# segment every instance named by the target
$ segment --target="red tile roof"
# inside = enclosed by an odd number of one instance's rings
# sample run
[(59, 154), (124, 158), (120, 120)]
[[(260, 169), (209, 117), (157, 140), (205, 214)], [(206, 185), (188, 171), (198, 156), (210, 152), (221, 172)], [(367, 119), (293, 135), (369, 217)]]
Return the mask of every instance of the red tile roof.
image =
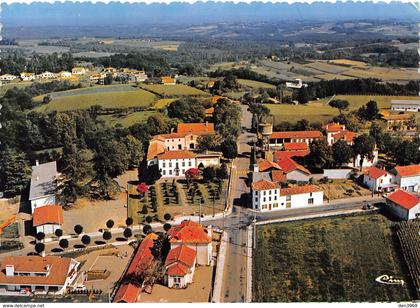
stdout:
[(208, 234), (207, 229), (198, 223), (190, 220), (184, 220), (181, 224), (176, 226), (172, 226), (168, 233), (170, 237), (170, 242), (194, 243), (211, 243), (212, 239)]
[(374, 179), (378, 179), (383, 176), (387, 174), (387, 171), (383, 169), (380, 169), (376, 167), (371, 167), (365, 171), (365, 174), (370, 177)]
[(283, 188), (280, 190), (280, 194), (281, 196), (294, 195), (309, 193), (318, 192), (322, 190), (313, 185), (305, 185), (303, 186), (296, 186), (288, 188)]
[(420, 200), (416, 195), (408, 193), (408, 192), (398, 189), (387, 196), (385, 197), (394, 203), (408, 210), (419, 204)]
[(186, 150), (177, 150), (175, 151), (167, 151), (161, 154), (158, 154), (157, 156), (159, 160), (174, 159), (186, 159), (195, 158), (196, 156), (196, 154), (194, 152)]
[(410, 165), (406, 166), (396, 166), (394, 169), (397, 173), (399, 175), (402, 177), (407, 177), (416, 176), (420, 175), (420, 165)]
[(59, 205), (45, 205), (47, 206), (38, 207), (34, 209), (33, 216), (33, 226), (38, 226), (51, 223), (51, 224), (55, 224), (62, 225), (63, 223), (63, 211), (61, 206)]
[(184, 245), (182, 245), (170, 250), (167, 257), (165, 262), (165, 266), (167, 269), (167, 275), (181, 275), (183, 276), (187, 274), (190, 268), (194, 266), (196, 257), (196, 252), (195, 250)]
[(347, 131), (342, 131), (337, 133), (332, 135), (332, 136), (335, 140), (339, 140), (342, 139), (347, 142), (352, 142), (355, 137), (357, 134), (355, 132)]
[[(159, 237), (154, 233), (150, 233), (144, 238), (139, 247), (128, 268), (124, 276), (135, 275), (139, 275), (147, 269), (151, 264), (155, 260), (153, 256), (150, 249), (154, 246), (154, 240)], [(140, 287), (139, 287), (128, 282), (129, 283), (122, 283), (119, 287), (114, 299), (114, 302), (136, 302), (137, 297), (140, 291)]]
[(259, 181), (252, 183), (252, 185), (251, 186), (253, 190), (268, 190), (280, 188), (280, 185), (277, 183), (265, 180), (259, 180)]
[(149, 145), (147, 155), (147, 160), (151, 160), (155, 158), (158, 154), (161, 154), (165, 152), (164, 145), (158, 141), (154, 140), (152, 140)]
[(269, 136), (270, 140), (272, 138), (280, 138), (278, 139), (287, 138), (293, 138), (306, 139), (323, 138), (322, 132), (318, 131), (281, 131), (279, 132), (274, 132)]
[(173, 78), (169, 76), (165, 76), (161, 77), (161, 79), (162, 83), (166, 84), (171, 83), (176, 83), (176, 79)]
[(260, 172), (263, 172), (269, 169), (273, 168), (279, 170), (281, 169), (279, 165), (276, 163), (268, 160), (264, 160), (259, 163), (258, 166)]
[(183, 133), (190, 133), (199, 135), (206, 134), (210, 134), (214, 133), (214, 125), (215, 124), (206, 122), (207, 123), (179, 123), (177, 127), (177, 132), (182, 134)]
[(329, 123), (324, 126), (325, 131), (328, 132), (332, 133), (333, 132), (338, 132), (344, 130), (345, 130), (345, 126), (340, 124), (341, 123)]
[(308, 150), (304, 150), (286, 151), (275, 151), (274, 154), (274, 160), (277, 162), (287, 158), (298, 157), (302, 157), (306, 156), (310, 153), (309, 148)]
[(308, 170), (303, 166), (297, 163), (293, 160), (291, 158), (287, 158), (277, 162), (281, 169), (284, 173), (288, 173), (293, 171), (295, 170), (299, 170), (309, 175), (311, 174), (309, 170)]
[(307, 143), (305, 142), (290, 142), (288, 143), (284, 143), (284, 150), (287, 151), (292, 151), (296, 150), (307, 151), (309, 150), (309, 147)]
[[(71, 261), (71, 258), (68, 258), (56, 256), (48, 256), (44, 257), (34, 256), (6, 256), (1, 260), (0, 275), (0, 284), (10, 284), (33, 285), (64, 285), (69, 273)], [(15, 272), (46, 272), (48, 266), (50, 269), (48, 276), (6, 276), (5, 269), (7, 265), (13, 265)]]
[(271, 172), (271, 180), (274, 182), (286, 182), (287, 180), (286, 176), (284, 172), (280, 170), (274, 170), (272, 171)]

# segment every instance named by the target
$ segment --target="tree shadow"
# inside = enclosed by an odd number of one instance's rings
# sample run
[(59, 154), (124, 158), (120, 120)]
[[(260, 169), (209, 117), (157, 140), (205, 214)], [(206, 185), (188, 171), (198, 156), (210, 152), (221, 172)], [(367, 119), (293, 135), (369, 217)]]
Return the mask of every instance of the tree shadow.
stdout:
[(97, 245), (104, 245), (107, 243), (104, 241), (100, 240), (96, 240), (94, 243)]
[(52, 251), (51, 252), (57, 253), (65, 251), (61, 248), (54, 248), (50, 250)]
[(116, 241), (121, 241), (119, 242), (126, 241), (127, 241), (127, 239), (123, 237), (118, 237), (117, 236)]
[(82, 244), (76, 244), (72, 246), (75, 248), (78, 249), (86, 248), (86, 246)]

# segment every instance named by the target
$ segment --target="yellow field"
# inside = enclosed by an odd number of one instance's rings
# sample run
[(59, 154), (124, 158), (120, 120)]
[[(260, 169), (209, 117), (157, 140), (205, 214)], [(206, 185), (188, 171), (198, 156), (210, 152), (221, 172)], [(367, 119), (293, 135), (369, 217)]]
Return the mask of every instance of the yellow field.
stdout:
[(352, 66), (364, 67), (367, 66), (367, 63), (361, 61), (357, 61), (345, 59), (338, 59), (334, 60), (331, 60), (328, 62), (339, 65)]
[(134, 112), (129, 114), (125, 116), (120, 117), (111, 115), (102, 115), (98, 117), (103, 120), (108, 124), (112, 126), (116, 124), (120, 124), (124, 126), (124, 127), (128, 127), (136, 123), (143, 123), (152, 115), (157, 113), (154, 111), (141, 111), (139, 112)]
[(237, 82), (241, 85), (250, 87), (254, 89), (263, 88), (267, 88), (273, 89), (277, 88), (273, 85), (268, 83), (251, 80), (245, 79), (237, 79)]
[(49, 104), (40, 106), (34, 109), (35, 111), (40, 112), (63, 111), (79, 109), (86, 109), (94, 105), (100, 105), (105, 108), (117, 108), (140, 107), (147, 107), (152, 104), (156, 97), (155, 95), (144, 90), (132, 90), (134, 91), (116, 92), (101, 92), (88, 94), (59, 97), (52, 100)]
[[(269, 108), (274, 117), (274, 122), (277, 123), (284, 121), (295, 122), (302, 119), (305, 119), (311, 122), (322, 122), (324, 123), (330, 121), (335, 116), (339, 114), (338, 110), (329, 106), (326, 103), (329, 99), (321, 99), (323, 100), (309, 102), (308, 104), (304, 105), (276, 104), (266, 104), (265, 106)], [(415, 96), (389, 96), (359, 95), (338, 95), (333, 99), (342, 99), (350, 102), (349, 110), (355, 110), (366, 104), (368, 101), (372, 100), (376, 101), (380, 109), (386, 109), (390, 108), (391, 99), (419, 99)]]
[(146, 90), (163, 96), (175, 96), (173, 97), (180, 96), (209, 96), (210, 94), (206, 92), (197, 89), (186, 85), (180, 84), (173, 85), (151, 84), (142, 84), (141, 87)]
[(314, 75), (313, 77), (324, 80), (331, 80), (336, 79), (340, 80), (351, 79), (353, 78), (349, 76), (339, 75), (341, 74), (334, 74), (326, 73), (324, 74)]
[(154, 104), (154, 108), (157, 109), (162, 109), (169, 105), (169, 104), (175, 100), (175, 99), (168, 98), (170, 99), (160, 99)]
[(352, 69), (344, 73), (344, 75), (359, 78), (377, 78), (381, 79), (385, 81), (412, 80), (419, 80), (419, 75), (416, 69), (405, 69), (401, 68), (399, 69), (376, 67), (370, 67), (367, 69)]

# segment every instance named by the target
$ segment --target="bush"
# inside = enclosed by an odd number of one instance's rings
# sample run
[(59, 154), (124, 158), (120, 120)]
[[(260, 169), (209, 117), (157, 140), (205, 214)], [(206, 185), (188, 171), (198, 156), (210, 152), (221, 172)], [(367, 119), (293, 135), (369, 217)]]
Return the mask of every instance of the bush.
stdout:
[(83, 235), (81, 240), (84, 245), (89, 245), (91, 241), (91, 240), (90, 236), (86, 235)]
[(83, 228), (82, 226), (78, 224), (79, 225), (75, 225), (74, 227), (74, 230), (77, 235), (79, 235), (83, 232)]
[(39, 254), (45, 250), (45, 244), (41, 243), (37, 243), (35, 246), (35, 251)]
[(126, 228), (123, 233), (123, 234), (125, 238), (130, 238), (132, 235), (133, 234), (131, 229), (130, 228)]
[(106, 223), (107, 228), (110, 229), (114, 226), (114, 221), (111, 219), (109, 219)]
[(153, 220), (154, 219), (150, 216), (148, 216), (145, 218), (146, 222), (150, 224)]
[(148, 210), (147, 205), (143, 205), (141, 213), (144, 214), (148, 214)]
[(57, 229), (55, 230), (55, 234), (57, 237), (61, 237), (63, 234), (63, 230), (59, 229)]
[(171, 219), (171, 217), (172, 219), (171, 214), (167, 213), (164, 214), (164, 219), (167, 221)]
[(125, 222), (127, 226), (131, 226), (134, 222), (133, 219), (134, 218), (128, 217)]
[(66, 239), (61, 239), (59, 242), (59, 246), (64, 249), (67, 248), (68, 248), (69, 244), (68, 240)]
[(107, 231), (106, 230), (103, 234), (103, 239), (105, 240), (109, 240), (113, 237), (112, 236), (111, 232)]
[(39, 241), (42, 241), (45, 237), (45, 233), (41, 232), (38, 232), (35, 237), (37, 237), (35, 238)]
[(149, 225), (145, 225), (143, 228), (143, 233), (146, 235), (152, 232), (152, 227)]
[(167, 223), (166, 222), (163, 226), (163, 228), (166, 232), (169, 231), (170, 227), (171, 229), (171, 224)]

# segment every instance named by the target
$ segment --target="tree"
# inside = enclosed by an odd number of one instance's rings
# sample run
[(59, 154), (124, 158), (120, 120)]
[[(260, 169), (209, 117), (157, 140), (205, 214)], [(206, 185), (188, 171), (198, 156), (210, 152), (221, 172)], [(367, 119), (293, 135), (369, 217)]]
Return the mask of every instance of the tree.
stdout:
[(314, 140), (314, 141), (310, 143), (310, 153), (308, 157), (308, 160), (313, 167), (320, 168), (324, 168), (329, 167), (332, 161), (332, 155), (331, 148), (330, 148), (325, 140)]
[(170, 104), (167, 108), (168, 116), (172, 118), (177, 118), (184, 122), (190, 123), (199, 122), (203, 122), (205, 117), (205, 108), (202, 102), (194, 98), (188, 97), (186, 98), (178, 99)]
[(209, 182), (213, 181), (213, 180), (216, 176), (216, 170), (213, 166), (209, 166), (209, 167), (204, 168), (202, 174), (203, 178), (205, 182)]
[(329, 104), (331, 107), (336, 108), (338, 109), (340, 114), (342, 114), (342, 111), (347, 109), (349, 105), (349, 102), (347, 100), (343, 100), (340, 99), (336, 100), (332, 100)]
[(132, 230), (129, 228), (125, 228), (124, 232), (123, 233), (124, 237), (128, 239), (129, 238), (132, 236)]
[(35, 251), (39, 254), (43, 253), (45, 249), (45, 244), (43, 243), (37, 243), (35, 246)]
[(29, 181), (31, 173), (31, 168), (26, 158), (26, 154), (22, 152), (18, 152), (14, 150), (7, 149), (4, 151), (0, 152), (0, 190), (4, 191), (5, 197), (12, 197), (22, 193)]
[(109, 219), (106, 223), (107, 228), (110, 229), (114, 226), (114, 221), (111, 219)]
[(56, 229), (55, 232), (54, 232), (57, 237), (61, 237), (63, 234), (63, 230), (61, 229)]
[(362, 119), (369, 121), (371, 121), (379, 118), (379, 109), (376, 102), (374, 101), (369, 101), (367, 104), (359, 108), (357, 112), (358, 116)]
[(83, 235), (81, 240), (84, 245), (89, 245), (91, 241), (91, 239), (89, 235)]
[(111, 232), (108, 231), (104, 231), (103, 234), (103, 239), (107, 241), (111, 239), (112, 237), (112, 236)]
[(214, 106), (214, 111), (213, 115), (215, 126), (215, 128), (222, 140), (229, 138), (237, 138), (241, 131), (241, 111), (240, 107), (236, 104), (227, 99), (221, 98)]
[(164, 214), (164, 219), (167, 221), (171, 219), (171, 217), (172, 219), (171, 214), (167, 213)]
[(66, 239), (61, 239), (59, 242), (59, 246), (64, 249), (68, 248), (69, 246), (69, 241)]
[(134, 223), (133, 218), (129, 217), (127, 217), (126, 221), (125, 219), (126, 226), (130, 226)]
[(39, 242), (40, 241), (44, 240), (45, 236), (45, 233), (41, 232), (39, 232), (36, 234), (36, 238)]
[(216, 168), (216, 177), (221, 180), (226, 179), (227, 179), (229, 175), (228, 173), (228, 169), (226, 163), (223, 162), (220, 167), (221, 168)]
[(360, 170), (362, 170), (363, 164), (365, 158), (372, 159), (373, 157), (373, 153), (375, 146), (375, 142), (374, 138), (366, 134), (361, 135), (354, 138), (353, 149), (353, 156), (355, 160), (359, 155), (360, 159)]
[(149, 225), (145, 225), (143, 228), (143, 233), (146, 235), (152, 232), (152, 227)]
[(237, 157), (238, 153), (238, 149), (236, 140), (232, 138), (228, 138), (222, 143), (221, 148), (224, 157), (225, 157), (229, 159), (233, 159), (233, 158)]
[(334, 160), (338, 167), (340, 167), (344, 164), (349, 162), (352, 159), (353, 155), (353, 151), (351, 147), (347, 142), (343, 140), (340, 140), (333, 144), (332, 149), (332, 156)]
[(129, 135), (125, 138), (124, 142), (127, 150), (128, 158), (128, 166), (132, 168), (137, 167), (139, 166), (141, 161), (144, 154), (143, 150), (143, 146), (139, 139), (131, 135)]
[(164, 232), (168, 232), (171, 228), (171, 224), (167, 223), (166, 222), (163, 226), (163, 229), (166, 231)]
[(79, 225), (75, 225), (74, 227), (74, 230), (77, 235), (79, 235), (83, 232), (83, 228), (82, 226), (78, 224)]
[(148, 224), (150, 224), (153, 220), (153, 218), (149, 215), (148, 217), (147, 215), (145, 219)]
[(148, 208), (146, 204), (144, 204), (142, 208), (142, 209), (141, 213), (144, 214), (148, 214)]
[(219, 149), (220, 145), (221, 137), (216, 134), (206, 134), (208, 135), (204, 135), (198, 136), (197, 141), (197, 148), (200, 152), (209, 151), (216, 151)]
[(296, 98), (300, 104), (304, 104), (308, 103), (309, 99), (310, 99), (309, 92), (307, 88), (308, 87), (301, 87), (298, 91)]

